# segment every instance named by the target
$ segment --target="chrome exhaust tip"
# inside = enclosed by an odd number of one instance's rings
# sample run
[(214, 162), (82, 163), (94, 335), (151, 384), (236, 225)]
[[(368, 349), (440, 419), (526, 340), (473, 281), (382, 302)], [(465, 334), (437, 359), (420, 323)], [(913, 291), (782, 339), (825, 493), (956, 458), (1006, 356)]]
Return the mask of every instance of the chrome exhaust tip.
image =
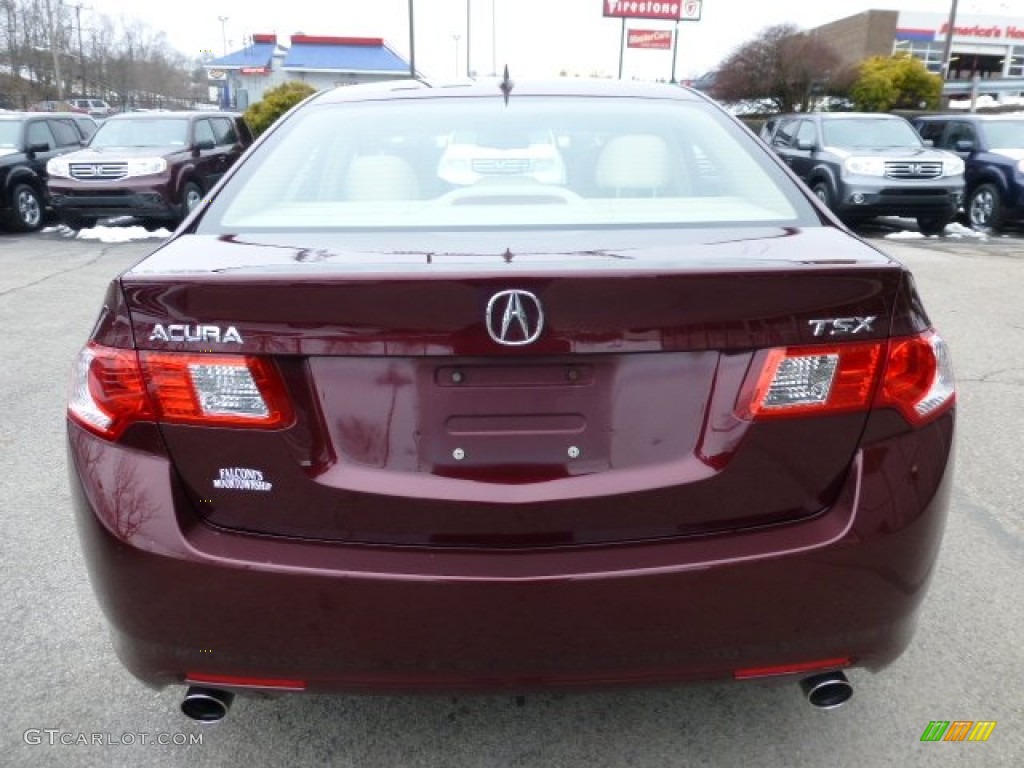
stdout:
[(181, 705), (182, 712), (191, 719), (201, 723), (212, 723), (220, 721), (227, 713), (230, 708), (235, 695), (229, 691), (195, 686), (188, 688)]
[(842, 671), (834, 671), (808, 677), (800, 681), (800, 687), (810, 704), (821, 709), (831, 709), (838, 708), (849, 700), (853, 694), (853, 687)]

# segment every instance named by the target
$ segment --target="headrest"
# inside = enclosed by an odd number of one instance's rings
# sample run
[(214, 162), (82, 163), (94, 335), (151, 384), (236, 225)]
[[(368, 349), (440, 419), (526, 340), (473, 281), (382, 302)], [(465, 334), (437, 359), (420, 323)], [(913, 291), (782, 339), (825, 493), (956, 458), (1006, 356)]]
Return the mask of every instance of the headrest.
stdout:
[(599, 188), (610, 190), (655, 191), (668, 185), (670, 178), (670, 151), (664, 140), (657, 136), (646, 134), (617, 136), (606, 143), (598, 158), (594, 177)]

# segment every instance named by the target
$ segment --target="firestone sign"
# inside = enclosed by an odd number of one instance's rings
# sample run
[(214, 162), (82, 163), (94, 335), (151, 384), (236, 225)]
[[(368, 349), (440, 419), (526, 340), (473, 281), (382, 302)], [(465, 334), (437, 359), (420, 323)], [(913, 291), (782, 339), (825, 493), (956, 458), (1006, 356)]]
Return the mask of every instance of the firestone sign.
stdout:
[(629, 18), (656, 19), (675, 21), (680, 20), (684, 4), (683, 0), (604, 0), (604, 17)]

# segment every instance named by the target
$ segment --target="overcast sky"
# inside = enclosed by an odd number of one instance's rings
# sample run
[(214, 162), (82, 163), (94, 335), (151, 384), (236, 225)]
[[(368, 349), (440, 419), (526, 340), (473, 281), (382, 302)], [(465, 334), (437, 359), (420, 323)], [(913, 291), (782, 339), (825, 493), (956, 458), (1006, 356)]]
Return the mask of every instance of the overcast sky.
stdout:
[[(248, 35), (275, 31), (283, 42), (296, 31), (312, 35), (383, 37), (400, 55), (409, 56), (408, 0), (282, 0), (175, 0), (171, 2), (141, 3), (137, 0), (90, 0), (91, 9), (115, 17), (134, 17), (166, 33), (172, 46), (191, 57), (206, 48), (222, 54), (222, 15), (229, 50), (240, 48)], [(469, 0), (472, 22), (470, 30), (471, 67), (481, 74), (490, 74), (495, 63), (499, 70), (507, 63), (514, 77), (556, 77), (562, 69), (579, 75), (618, 73), (620, 21), (602, 17), (602, 0)], [(808, 28), (874, 8), (949, 13), (950, 2), (942, 0), (704, 0), (702, 21), (681, 23), (677, 68), (678, 78), (694, 77), (714, 67), (731, 51), (770, 25), (789, 22)], [(447, 78), (466, 73), (467, 0), (414, 0), (417, 69), (431, 77)], [(669, 78), (671, 65), (671, 51), (626, 49), (624, 77)], [(959, 17), (974, 14), (1024, 17), (1024, 4), (1019, 0), (959, 0)], [(671, 29), (670, 23), (631, 19), (628, 26), (639, 29)], [(82, 27), (88, 28), (89, 11), (82, 11)]]

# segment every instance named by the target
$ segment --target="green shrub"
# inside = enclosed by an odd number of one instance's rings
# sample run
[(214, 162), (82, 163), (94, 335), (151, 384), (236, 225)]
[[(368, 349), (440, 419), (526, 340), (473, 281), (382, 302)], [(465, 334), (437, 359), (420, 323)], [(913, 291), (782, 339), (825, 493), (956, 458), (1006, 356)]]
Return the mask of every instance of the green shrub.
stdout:
[(262, 100), (251, 104), (244, 113), (244, 118), (255, 136), (258, 136), (268, 129), (275, 121), (296, 104), (317, 91), (305, 82), (294, 80), (282, 84), (266, 91)]
[(849, 91), (857, 110), (886, 112), (896, 108), (937, 108), (942, 92), (942, 78), (930, 73), (920, 60), (906, 55), (898, 55), (890, 57), (875, 56), (865, 60), (860, 65), (858, 78)]

